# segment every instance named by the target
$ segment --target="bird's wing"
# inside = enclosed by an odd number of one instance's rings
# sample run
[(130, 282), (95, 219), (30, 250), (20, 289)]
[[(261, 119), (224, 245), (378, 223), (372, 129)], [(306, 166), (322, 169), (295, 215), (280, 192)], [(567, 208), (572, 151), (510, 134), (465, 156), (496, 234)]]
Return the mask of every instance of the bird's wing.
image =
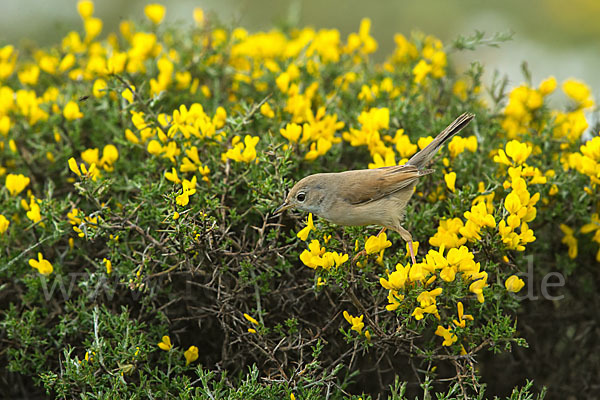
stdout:
[(420, 170), (416, 167), (411, 165), (401, 165), (368, 170), (352, 171), (348, 171), (356, 176), (346, 182), (360, 182), (360, 184), (351, 184), (343, 190), (342, 197), (348, 203), (355, 205), (364, 204), (375, 201), (395, 193), (408, 187), (420, 177), (432, 172), (431, 170)]

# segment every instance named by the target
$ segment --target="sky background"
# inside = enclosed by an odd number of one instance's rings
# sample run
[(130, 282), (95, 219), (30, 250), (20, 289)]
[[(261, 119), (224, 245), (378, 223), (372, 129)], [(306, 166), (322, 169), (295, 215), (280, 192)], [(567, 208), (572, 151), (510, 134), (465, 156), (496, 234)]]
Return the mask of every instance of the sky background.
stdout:
[[(391, 0), (379, 0), (372, 2), (353, 0), (340, 1), (324, 0), (281, 0), (275, 1), (253, 0), (175, 0), (160, 2), (168, 8), (166, 20), (192, 24), (192, 10), (198, 6), (215, 15), (225, 23), (246, 28), (250, 31), (267, 30), (279, 24), (287, 23), (318, 28), (338, 28), (344, 39), (348, 33), (357, 31), (361, 18), (368, 17), (372, 20), (372, 34), (379, 43), (379, 50), (374, 57), (382, 59), (394, 49), (394, 33), (408, 34), (416, 30), (435, 35), (447, 45), (460, 35), (472, 35), (477, 29), (490, 36), (498, 32), (514, 31), (513, 41), (502, 44), (500, 48), (481, 47), (474, 51), (464, 51), (451, 57), (459, 69), (466, 69), (472, 61), (481, 61), (486, 68), (485, 82), (489, 83), (494, 70), (509, 76), (511, 87), (524, 82), (520, 64), (527, 61), (534, 85), (552, 74), (561, 82), (569, 77), (585, 81), (591, 88), (597, 102), (600, 98), (600, 0), (514, 0), (492, 1), (470, 0), (425, 0), (421, 1)], [(76, 8), (77, 0), (0, 0), (2, 33), (0, 43), (26, 46), (29, 39), (40, 45), (54, 44), (70, 30), (83, 30)], [(117, 31), (119, 22), (128, 18), (139, 21), (144, 18), (143, 8), (149, 1), (100, 0), (95, 2), (95, 15), (104, 21), (104, 32)]]

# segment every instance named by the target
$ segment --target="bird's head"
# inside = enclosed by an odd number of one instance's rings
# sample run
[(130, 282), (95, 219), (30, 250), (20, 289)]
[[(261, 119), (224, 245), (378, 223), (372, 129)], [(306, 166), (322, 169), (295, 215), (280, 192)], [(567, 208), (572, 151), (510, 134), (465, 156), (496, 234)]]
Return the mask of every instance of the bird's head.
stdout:
[(293, 208), (312, 213), (316, 215), (322, 215), (324, 207), (327, 205), (328, 181), (326, 174), (315, 174), (304, 178), (294, 185), (288, 194), (283, 204), (275, 210), (274, 214), (278, 214), (288, 209)]

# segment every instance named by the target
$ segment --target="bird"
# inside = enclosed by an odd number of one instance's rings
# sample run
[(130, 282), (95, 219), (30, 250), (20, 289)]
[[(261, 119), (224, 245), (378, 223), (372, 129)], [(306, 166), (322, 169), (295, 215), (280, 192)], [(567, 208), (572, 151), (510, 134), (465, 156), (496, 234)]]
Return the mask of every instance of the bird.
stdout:
[(471, 113), (464, 113), (442, 131), (424, 148), (414, 155), (403, 165), (329, 173), (319, 173), (307, 176), (296, 183), (289, 192), (282, 205), (273, 212), (275, 216), (291, 208), (311, 213), (338, 225), (347, 226), (361, 226), (374, 225), (383, 227), (380, 234), (387, 229), (397, 232), (408, 244), (412, 263), (416, 264), (411, 233), (402, 226), (406, 207), (420, 178), (435, 172), (426, 168), (433, 157), (444, 144), (471, 122), (475, 115)]

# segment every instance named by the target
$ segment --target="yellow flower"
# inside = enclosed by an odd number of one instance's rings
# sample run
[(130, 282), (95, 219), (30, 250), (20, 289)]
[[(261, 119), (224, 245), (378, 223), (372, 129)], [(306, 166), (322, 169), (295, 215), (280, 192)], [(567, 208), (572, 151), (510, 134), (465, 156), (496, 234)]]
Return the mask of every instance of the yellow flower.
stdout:
[(437, 278), (437, 276), (435, 275), (431, 275), (427, 281), (426, 281), (424, 286), (427, 287), (429, 287)]
[(140, 139), (129, 129), (126, 129), (125, 132), (125, 136), (128, 141), (135, 144), (139, 144), (140, 143)]
[(465, 137), (457, 136), (453, 137), (449, 144), (448, 143), (448, 148), (450, 152), (451, 157), (454, 158), (466, 150), (474, 153), (477, 149), (478, 145), (476, 136), (473, 135), (466, 138)]
[(553, 112), (554, 122), (553, 136), (559, 138), (567, 137), (571, 143), (578, 141), (583, 133), (585, 132), (589, 125), (588, 123), (583, 109), (579, 109), (574, 111), (565, 113), (557, 111)]
[(408, 135), (404, 134), (404, 129), (397, 130), (393, 141), (395, 144), (396, 149), (401, 158), (407, 158), (415, 154), (418, 148), (416, 144), (411, 143), (410, 139)]
[[(102, 30), (103, 24), (102, 20), (98, 18), (91, 17), (84, 20), (84, 29), (86, 33), (85, 40), (86, 43), (89, 43), (100, 34), (101, 30)], [(94, 61), (91, 58), (90, 61)]]
[(343, 314), (344, 318), (346, 319), (348, 323), (352, 325), (351, 330), (353, 330), (360, 334), (362, 333), (362, 330), (364, 326), (363, 319), (363, 314), (359, 317), (355, 317), (351, 315), (346, 311), (344, 311)]
[(163, 19), (165, 15), (166, 10), (164, 6), (159, 4), (150, 4), (145, 6), (144, 11), (145, 14), (150, 21), (156, 25), (160, 24)]
[(22, 192), (30, 183), (30, 178), (25, 176), (21, 174), (15, 175), (17, 174), (7, 174), (5, 182), (5, 186), (8, 190), (11, 196), (15, 196)]
[(89, 148), (82, 152), (81, 155), (82, 160), (88, 164), (98, 164), (99, 162), (99, 149), (97, 148)]
[(383, 288), (390, 290), (397, 290), (404, 289), (405, 284), (408, 278), (410, 270), (410, 264), (404, 267), (399, 262), (396, 266), (396, 270), (390, 274), (388, 274), (388, 279), (380, 278), (380, 283)]
[(571, 259), (575, 259), (578, 254), (578, 244), (577, 240), (574, 236), (574, 232), (571, 228), (564, 224), (560, 224), (559, 228), (564, 234), (564, 238), (560, 241), (568, 246), (568, 254)]
[[(512, 140), (507, 143), (505, 147), (506, 151), (502, 149), (498, 150), (498, 155), (494, 156), (493, 160), (498, 163), (509, 165), (520, 165), (524, 163), (531, 153), (533, 149), (532, 146), (526, 143), (522, 143), (517, 140)], [(512, 161), (508, 159), (509, 156), (512, 160)]]
[(81, 172), (77, 163), (75, 159), (76, 158), (71, 157), (68, 161), (68, 163), (69, 169), (77, 175), (81, 177)]
[(321, 258), (321, 265), (325, 270), (329, 270), (335, 263), (334, 259), (333, 254), (332, 252), (325, 252)]
[(194, 346), (190, 346), (184, 353), (184, 356), (186, 360), (186, 366), (195, 361), (198, 359), (198, 347)]
[(167, 351), (171, 350), (173, 346), (172, 345), (170, 338), (170, 337), (165, 335), (164, 337), (163, 335), (161, 342), (160, 342), (157, 344), (159, 348), (165, 351)]
[(470, 320), (472, 321), (474, 320), (473, 316), (468, 314), (464, 314), (464, 307), (462, 303), (463, 302), (458, 302), (457, 305), (458, 316), (458, 320), (453, 320), (454, 324), (458, 327), (460, 327), (464, 328), (466, 325), (466, 320)]
[(430, 291), (424, 291), (419, 294), (417, 298), (417, 301), (419, 301), (421, 307), (425, 307), (436, 304), (436, 297), (440, 295), (442, 295), (441, 294), (443, 290), (442, 288), (437, 288)]
[(385, 159), (378, 153), (374, 154), (373, 159), (374, 162), (368, 164), (368, 169), (374, 169), (384, 167), (397, 165), (395, 159), (395, 155), (393, 151), (394, 150), (390, 150), (385, 153)]
[(254, 318), (253, 317), (246, 313), (243, 314), (243, 315), (245, 319), (252, 323), (253, 324), (257, 326), (259, 325), (259, 322)]
[(409, 278), (411, 282), (423, 281), (428, 273), (428, 271), (423, 267), (427, 266), (423, 263), (418, 263), (410, 266)]
[(585, 234), (588, 233), (600, 230), (600, 218), (599, 214), (595, 213), (591, 215), (591, 222), (586, 224), (581, 227), (580, 231)]
[(391, 246), (393, 244), (387, 240), (387, 236), (385, 232), (384, 232), (377, 236), (370, 236), (365, 243), (365, 249), (368, 254), (378, 253), (382, 250)]
[(0, 234), (2, 234), (6, 232), (10, 224), (10, 222), (4, 215), (0, 214)]
[(361, 125), (361, 130), (351, 128), (349, 132), (342, 132), (343, 139), (349, 142), (352, 147), (367, 145), (372, 154), (379, 153), (383, 154), (388, 150), (381, 139), (380, 130), (389, 128), (389, 109), (385, 107), (381, 108), (372, 108), (367, 111), (362, 111), (357, 120)]
[(396, 44), (396, 48), (392, 58), (394, 62), (399, 63), (403, 63), (411, 60), (417, 58), (418, 54), (418, 51), (415, 45), (405, 38), (407, 37), (399, 33), (394, 35), (394, 40)]
[(556, 79), (554, 76), (550, 76), (550, 77), (541, 82), (539, 86), (538, 90), (542, 96), (545, 96), (551, 93), (556, 89), (557, 83)]
[(470, 211), (464, 212), (464, 217), (468, 220), (463, 227), (459, 229), (460, 234), (469, 240), (481, 240), (480, 232), (483, 227), (490, 227), (492, 228), (496, 226), (496, 222), (492, 214), (488, 213), (486, 203), (482, 201), (472, 206)]
[(197, 176), (195, 176), (190, 180), (184, 179), (182, 183), (182, 193), (176, 197), (176, 203), (181, 206), (186, 206), (189, 202), (189, 197), (196, 193)]
[(107, 85), (106, 81), (100, 78), (95, 80), (93, 86), (92, 90), (93, 94), (96, 98), (102, 98), (106, 93)]
[(94, 11), (94, 3), (91, 1), (87, 0), (83, 0), (78, 2), (77, 6), (78, 12), (82, 19), (86, 19), (92, 16)]
[(326, 251), (326, 249), (321, 247), (318, 240), (312, 240), (309, 245), (309, 249), (305, 250), (301, 253), (299, 258), (304, 264), (310, 268), (315, 269), (319, 266), (323, 266), (324, 262), (322, 257)]
[(175, 73), (176, 89), (181, 90), (183, 90), (189, 88), (192, 81), (192, 77), (190, 72), (188, 71), (176, 71)]
[(122, 91), (121, 95), (128, 103), (132, 103), (134, 99), (135, 86), (131, 85), (127, 88), (123, 91)]
[(444, 175), (444, 179), (448, 188), (453, 192), (455, 192), (456, 188), (455, 187), (456, 177), (456, 173), (455, 172), (451, 172)]
[(329, 140), (321, 137), (315, 142), (311, 143), (310, 149), (305, 156), (306, 160), (310, 161), (314, 160), (320, 156), (326, 154), (331, 147), (333, 143)]
[(487, 286), (487, 274), (485, 274), (484, 278), (474, 281), (469, 287), (470, 292), (476, 294), (477, 298), (480, 303), (484, 303), (483, 288)]
[(82, 217), (82, 213), (79, 209), (75, 208), (73, 208), (67, 215), (67, 217), (69, 221), (72, 225), (78, 225), (82, 223), (83, 221)]
[(414, 76), (414, 82), (419, 85), (432, 70), (432, 66), (422, 59), (415, 66), (412, 71), (412, 72)]
[(386, 305), (386, 310), (390, 311), (394, 311), (395, 310), (400, 306), (400, 302), (404, 299), (404, 295), (402, 295), (398, 294), (398, 292), (394, 290), (390, 290), (387, 298), (389, 303), (390, 304)]
[(198, 26), (202, 26), (204, 22), (204, 14), (203, 10), (199, 7), (195, 7), (193, 11), (193, 18), (195, 22)]
[(302, 132), (302, 127), (299, 125), (295, 123), (287, 123), (285, 127), (285, 128), (280, 129), (280, 131), (281, 135), (290, 141), (296, 143), (300, 137), (300, 136)]
[(529, 87), (525, 85), (521, 85), (510, 92), (509, 101), (504, 111), (505, 117), (501, 124), (504, 130), (506, 130), (508, 137), (513, 138), (528, 131), (530, 122), (533, 118), (532, 112), (542, 106), (543, 102), (543, 93)]
[(106, 269), (107, 273), (108, 274), (110, 275), (112, 271), (112, 264), (111, 260), (104, 258), (103, 261), (105, 264)]
[(28, 207), (29, 211), (27, 211), (26, 215), (28, 219), (29, 219), (35, 223), (40, 222), (42, 218), (41, 215), (41, 210), (34, 196), (31, 196), (30, 203)]
[(468, 92), (467, 91), (469, 87), (468, 83), (463, 79), (458, 79), (453, 86), (452, 91), (461, 101), (466, 101), (468, 96)]
[(165, 171), (164, 175), (166, 179), (177, 184), (181, 183), (181, 181), (177, 174), (177, 171), (174, 166), (171, 171), (172, 172), (166, 171)]
[(600, 136), (596, 136), (592, 139), (587, 141), (584, 145), (580, 147), (581, 154), (588, 158), (597, 162), (600, 161)]
[(506, 197), (504, 204), (504, 206), (509, 213), (517, 215), (522, 208), (522, 206), (519, 195), (514, 191), (511, 191)]
[(313, 218), (312, 213), (309, 213), (308, 219), (307, 220), (307, 224), (302, 230), (297, 233), (297, 237), (301, 239), (302, 241), (306, 241), (311, 230), (314, 229)]
[(266, 117), (269, 118), (274, 118), (275, 114), (268, 102), (263, 103), (260, 108), (260, 113)]
[(458, 247), (466, 243), (467, 239), (466, 237), (458, 238), (459, 230), (465, 226), (460, 218), (454, 218), (440, 221), (437, 232), (429, 240), (430, 245), (437, 247), (443, 246), (446, 248), (451, 248)]
[(38, 252), (38, 260), (32, 259), (29, 260), (29, 265), (34, 268), (37, 269), (40, 274), (44, 275), (48, 275), (52, 273), (53, 271), (53, 267), (51, 263), (47, 260), (44, 259), (42, 253)]
[(568, 79), (563, 83), (562, 88), (565, 94), (576, 102), (578, 108), (586, 108), (591, 107), (595, 104), (591, 96), (591, 91), (588, 86), (583, 83), (573, 79)]
[(241, 143), (241, 139), (238, 135), (233, 138), (231, 143), (233, 147), (221, 155), (221, 159), (224, 161), (231, 159), (237, 162), (242, 162), (249, 163), (255, 160), (257, 154), (256, 151), (256, 146), (259, 141), (259, 136), (254, 136), (246, 135), (244, 139), (244, 143)]
[(424, 318), (424, 314), (432, 314), (437, 316), (438, 314), (437, 306), (434, 304), (432, 304), (426, 307), (416, 307), (411, 315), (411, 316), (415, 317), (416, 320), (421, 320)]
[(465, 144), (464, 142), (465, 149), (473, 153), (477, 151), (478, 145), (477, 138), (475, 135), (471, 135), (465, 139)]
[(90, 352), (86, 351), (84, 358), (86, 362), (92, 362), (94, 361), (94, 357), (96, 353), (92, 351), (90, 355)]
[(336, 267), (338, 267), (340, 266), (347, 261), (348, 261), (349, 257), (348, 254), (340, 254), (336, 252), (332, 252), (334, 262)]
[(67, 53), (63, 58), (59, 64), (59, 71), (62, 72), (68, 71), (75, 63), (76, 61), (75, 55), (71, 53)]
[[(69, 169), (81, 178), (86, 177), (91, 177), (94, 181), (100, 176), (100, 172), (96, 167), (96, 163), (94, 162), (90, 164), (89, 171), (86, 167), (84, 163), (82, 163), (78, 166), (76, 161), (72, 156), (68, 161)], [(82, 156), (85, 154), (87, 158), (88, 153), (84, 152)], [(90, 150), (92, 149), (87, 149)]]
[(275, 81), (277, 86), (282, 93), (287, 93), (288, 91), (290, 81), (290, 77), (288, 73), (286, 72), (282, 72), (276, 79)]
[(80, 112), (79, 106), (76, 102), (72, 101), (69, 101), (65, 106), (63, 110), (63, 115), (65, 119), (69, 121), (82, 118), (84, 114)]
[(24, 85), (35, 85), (37, 82), (39, 77), (40, 69), (37, 65), (27, 65), (24, 69), (18, 72), (18, 78), (20, 82)]
[(6, 137), (11, 127), (11, 120), (9, 116), (5, 115), (4, 116), (0, 116), (0, 134), (1, 134)]
[(363, 100), (367, 103), (371, 103), (378, 97), (379, 93), (379, 89), (378, 87), (374, 85), (370, 87), (367, 85), (362, 85), (361, 90), (361, 91), (358, 95), (358, 100)]
[[(127, 60), (127, 53), (123, 52), (114, 51), (112, 55), (107, 60), (106, 72), (113, 74), (118, 74), (122, 73), (125, 69)], [(135, 66), (135, 61), (134, 64)]]
[(457, 269), (450, 265), (445, 267), (440, 271), (440, 278), (447, 282), (451, 282), (455, 280)]
[(114, 169), (113, 164), (118, 160), (119, 156), (118, 149), (112, 144), (108, 144), (104, 146), (102, 156), (98, 163), (101, 166), (107, 171), (111, 171)]
[(444, 346), (450, 346), (458, 340), (457, 336), (456, 335), (452, 333), (452, 329), (450, 327), (448, 328), (447, 329), (440, 325), (439, 324), (435, 332), (435, 335), (440, 336), (444, 338), (443, 345)]
[(523, 280), (519, 278), (515, 275), (511, 275), (505, 282), (505, 288), (509, 291), (514, 292), (518, 292), (523, 288), (525, 284)]

